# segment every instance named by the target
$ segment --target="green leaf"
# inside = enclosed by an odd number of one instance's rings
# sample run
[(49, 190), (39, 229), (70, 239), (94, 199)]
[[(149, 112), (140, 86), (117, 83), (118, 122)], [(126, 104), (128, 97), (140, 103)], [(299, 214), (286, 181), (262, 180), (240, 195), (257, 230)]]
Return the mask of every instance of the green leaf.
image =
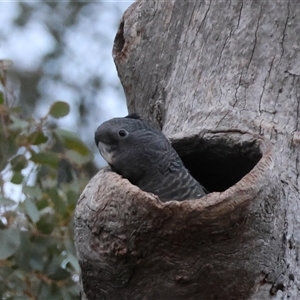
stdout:
[(64, 289), (60, 289), (61, 297), (61, 299), (67, 300), (71, 300), (76, 299), (80, 293), (80, 291), (79, 284), (73, 284)]
[(60, 118), (65, 116), (68, 115), (68, 114), (70, 110), (69, 104), (65, 102), (61, 101), (57, 101), (52, 104), (49, 111), (49, 114), (55, 118)]
[[(20, 246), (16, 252), (15, 253), (16, 262), (18, 266), (18, 269), (29, 271), (30, 269), (30, 257), (32, 254), (32, 250), (30, 238), (30, 233), (27, 231), (21, 231), (20, 234)], [(19, 279), (24, 280), (24, 275), (22, 271), (21, 274), (15, 274)]]
[(36, 199), (41, 199), (43, 195), (41, 190), (39, 186), (37, 185), (33, 186), (24, 186), (23, 188), (23, 192), (28, 196), (30, 196)]
[(90, 150), (88, 148), (84, 143), (75, 133), (65, 130), (57, 128), (57, 129), (54, 130), (54, 133), (57, 137), (63, 144), (67, 149), (73, 150), (79, 153), (84, 156), (86, 156), (90, 154)]
[(20, 233), (18, 229), (12, 228), (7, 228), (9, 229), (0, 230), (0, 242), (1, 240), (0, 247), (0, 258), (1, 260), (6, 259), (15, 253), (15, 252), (20, 244)]
[(93, 155), (91, 152), (87, 155), (82, 155), (79, 153), (73, 150), (67, 150), (65, 153), (66, 158), (72, 163), (76, 164), (76, 165), (80, 166), (84, 164), (88, 163), (88, 162), (93, 160)]
[(38, 198), (35, 202), (36, 205), (38, 210), (40, 211), (46, 208), (46, 210), (49, 206), (49, 201), (47, 197), (43, 197), (39, 199)]
[(60, 196), (57, 189), (56, 188), (52, 188), (48, 190), (48, 194), (53, 202), (55, 211), (60, 214), (64, 214), (67, 212), (67, 208), (66, 204), (62, 198)]
[(25, 121), (15, 116), (11, 115), (10, 114), (10, 118), (12, 122), (13, 123), (9, 125), (9, 129), (13, 131), (21, 130), (22, 131), (28, 127), (29, 126), (29, 122), (27, 121)]
[(38, 145), (46, 143), (48, 139), (48, 137), (44, 135), (43, 131), (33, 131), (28, 137), (28, 142), (32, 145)]
[(67, 270), (60, 268), (58, 268), (55, 272), (51, 273), (48, 275), (50, 279), (60, 281), (60, 280), (64, 280), (68, 278), (70, 275), (70, 274)]
[(28, 161), (24, 155), (18, 155), (11, 159), (10, 163), (14, 171), (20, 171), (27, 167), (28, 163)]
[(40, 281), (39, 287), (38, 291), (39, 291), (38, 297), (40, 297), (37, 299), (57, 299), (56, 294), (53, 298), (53, 293), (51, 289), (51, 285), (42, 281)]
[(80, 268), (79, 265), (78, 260), (74, 255), (69, 252), (68, 251), (67, 257), (68, 255), (68, 261), (70, 264), (74, 269), (78, 274), (80, 272)]
[(54, 229), (57, 225), (57, 219), (55, 215), (49, 212), (44, 214), (42, 214), (40, 219), (36, 224), (39, 231), (44, 234), (51, 234)]
[(31, 199), (27, 198), (24, 202), (26, 210), (28, 215), (34, 224), (35, 223), (39, 220), (40, 217), (39, 212), (36, 206)]
[[(23, 282), (25, 278), (25, 275), (23, 271), (19, 270), (15, 270), (14, 273), (14, 274), (16, 277), (17, 278), (22, 280)], [(20, 245), (19, 249), (20, 247), (22, 250), (22, 246), (24, 245)]]
[[(16, 138), (15, 138), (12, 136), (5, 138), (3, 134), (1, 134), (1, 125), (0, 126), (0, 144), (1, 142), (0, 151), (0, 171), (2, 171), (5, 167), (9, 167), (10, 169), (10, 159), (15, 155), (16, 155), (19, 148), (19, 147), (16, 146)], [(1, 120), (0, 123), (1, 124)]]
[(20, 114), (22, 113), (22, 109), (21, 106), (13, 106), (15, 107), (11, 107), (10, 110), (11, 113)]
[(0, 205), (7, 206), (12, 206), (17, 204), (17, 203), (9, 198), (0, 196)]
[(74, 192), (76, 191), (69, 190), (68, 192), (67, 190), (67, 195), (68, 205), (70, 205), (75, 207), (75, 206), (77, 203), (77, 201), (79, 197), (78, 193)]
[[(46, 249), (49, 248), (49, 244), (45, 238), (40, 238), (36, 237), (38, 238), (32, 238), (31, 245), (31, 251), (30, 266), (33, 270), (37, 270), (41, 272), (44, 272), (45, 265), (47, 264), (48, 256), (48, 254), (45, 258), (45, 253), (50, 253), (52, 253)], [(51, 238), (55, 240), (53, 237)]]
[(53, 152), (38, 152), (40, 153), (33, 154), (30, 159), (32, 161), (36, 163), (41, 164), (48, 165), (53, 167), (57, 167), (59, 162), (59, 158), (57, 154)]
[(62, 257), (60, 256), (54, 256), (52, 259), (51, 263), (48, 265), (47, 272), (48, 277), (53, 280), (62, 280), (66, 279), (69, 275), (69, 272), (62, 268), (61, 265), (62, 261)]
[(4, 103), (4, 95), (1, 91), (0, 93), (0, 105), (3, 105)]
[(19, 172), (14, 172), (12, 177), (10, 181), (11, 183), (16, 184), (21, 184), (24, 178), (24, 176)]

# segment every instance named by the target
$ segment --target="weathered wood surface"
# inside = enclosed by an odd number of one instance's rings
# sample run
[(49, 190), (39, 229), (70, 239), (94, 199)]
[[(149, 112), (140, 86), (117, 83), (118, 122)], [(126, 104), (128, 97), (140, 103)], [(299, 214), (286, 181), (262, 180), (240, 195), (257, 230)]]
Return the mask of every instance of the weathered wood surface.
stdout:
[(212, 192), (200, 200), (161, 203), (157, 197), (143, 192), (108, 169), (103, 169), (92, 179), (79, 200), (75, 214), (75, 238), (82, 275), (83, 286), (87, 299), (213, 299), (228, 300), (300, 299), (299, 284), (299, 248), (300, 228), (299, 185), (299, 153), (300, 137), (299, 124), (300, 82), (300, 4), (296, 1), (137, 1), (124, 14), (115, 42), (113, 54), (127, 99), (129, 111), (139, 113), (162, 128), (195, 177)]

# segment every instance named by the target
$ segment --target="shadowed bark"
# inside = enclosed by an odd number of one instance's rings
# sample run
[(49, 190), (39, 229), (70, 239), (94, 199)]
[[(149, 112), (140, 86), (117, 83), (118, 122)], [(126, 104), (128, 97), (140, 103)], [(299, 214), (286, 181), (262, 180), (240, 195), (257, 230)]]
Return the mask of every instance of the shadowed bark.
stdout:
[(206, 187), (211, 193), (201, 199), (161, 203), (156, 196), (144, 192), (107, 168), (101, 170), (90, 182), (79, 199), (75, 214), (75, 239), (82, 276), (83, 289), (87, 299), (211, 299), (230, 300), (299, 299), (299, 240), (300, 236), (299, 179), (299, 154), (300, 136), (299, 125), (300, 81), (300, 7), (296, 1), (270, 1), (136, 1), (124, 14), (116, 38), (113, 52), (117, 68), (126, 94), (129, 111), (138, 113), (162, 128), (194, 177)]

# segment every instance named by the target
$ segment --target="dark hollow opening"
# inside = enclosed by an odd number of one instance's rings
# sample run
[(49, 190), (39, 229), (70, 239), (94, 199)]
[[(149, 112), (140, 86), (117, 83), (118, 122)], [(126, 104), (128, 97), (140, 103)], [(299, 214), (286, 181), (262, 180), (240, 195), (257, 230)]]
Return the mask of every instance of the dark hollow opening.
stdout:
[(122, 21), (119, 26), (114, 42), (113, 50), (113, 54), (116, 55), (122, 51), (125, 43), (124, 35), (124, 21)]
[(177, 151), (186, 167), (194, 178), (198, 181), (210, 192), (220, 192), (224, 191), (242, 179), (245, 175), (251, 171), (261, 158), (262, 154), (259, 145), (258, 141), (243, 141), (239, 142), (219, 137), (206, 140), (197, 138), (188, 138), (184, 140), (174, 141), (172, 144), (176, 151)]

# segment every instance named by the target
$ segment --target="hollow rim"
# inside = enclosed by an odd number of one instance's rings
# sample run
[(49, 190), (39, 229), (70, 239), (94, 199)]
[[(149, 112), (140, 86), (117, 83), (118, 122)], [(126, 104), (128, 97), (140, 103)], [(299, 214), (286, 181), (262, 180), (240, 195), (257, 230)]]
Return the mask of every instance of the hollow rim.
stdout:
[(235, 141), (237, 143), (241, 143), (245, 142), (250, 143), (255, 143), (262, 155), (259, 160), (249, 172), (233, 185), (221, 192), (213, 192), (199, 199), (191, 200), (185, 200), (181, 202), (175, 201), (170, 201), (163, 203), (166, 206), (181, 206), (187, 210), (196, 210), (200, 212), (204, 218), (213, 219), (218, 218), (222, 215), (227, 214), (239, 208), (244, 207), (250, 203), (258, 194), (261, 189), (272, 185), (271, 178), (271, 171), (274, 165), (273, 160), (273, 148), (271, 144), (263, 139), (262, 137), (248, 133), (239, 131), (221, 132), (213, 131), (215, 132), (207, 132), (189, 136), (180, 134), (172, 137), (170, 139), (175, 148), (179, 153), (181, 155), (178, 145), (188, 143), (199, 138), (208, 141), (213, 138), (218, 139), (228, 138), (229, 133), (231, 141)]
[[(227, 189), (223, 192), (212, 192), (199, 199), (179, 201), (173, 200), (166, 202), (161, 202), (157, 196), (143, 191), (116, 173), (111, 171), (108, 167), (100, 170), (90, 182), (79, 199), (75, 213), (75, 217), (84, 217), (78, 215), (80, 210), (79, 206), (86, 205), (87, 198), (88, 200), (90, 209), (96, 211), (106, 203), (111, 202), (111, 197), (118, 199), (118, 205), (123, 205), (120, 201), (132, 201), (138, 206), (142, 206), (147, 210), (167, 210), (169, 215), (177, 215), (179, 219), (188, 219), (191, 223), (208, 222), (218, 219), (227, 220), (230, 213), (231, 222), (244, 216), (248, 213), (247, 207), (259, 197), (261, 191), (268, 192), (267, 190), (272, 188), (274, 178), (272, 173), (273, 163), (273, 148), (271, 144), (259, 137), (252, 135), (246, 136), (242, 136), (243, 140), (255, 140), (262, 154), (261, 158), (251, 171), (235, 184)], [(189, 139), (186, 135), (183, 139), (176, 137), (181, 142), (185, 139)], [(202, 137), (203, 139), (210, 138), (210, 134)], [(119, 198), (121, 194), (127, 196)], [(194, 135), (189, 138), (196, 138)]]

